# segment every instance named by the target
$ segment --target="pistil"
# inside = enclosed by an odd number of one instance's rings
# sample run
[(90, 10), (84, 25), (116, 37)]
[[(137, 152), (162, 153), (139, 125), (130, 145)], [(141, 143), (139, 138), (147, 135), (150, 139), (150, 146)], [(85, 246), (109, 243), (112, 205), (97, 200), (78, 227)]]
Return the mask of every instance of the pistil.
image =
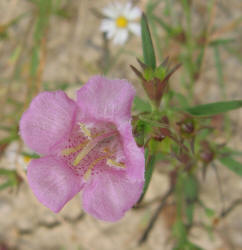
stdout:
[(103, 134), (100, 135), (95, 138), (91, 141), (89, 141), (85, 147), (84, 147), (82, 151), (80, 151), (78, 155), (76, 157), (73, 162), (73, 166), (77, 166), (84, 157), (95, 147), (101, 142), (105, 139), (109, 138), (117, 134), (117, 132), (115, 131), (111, 131), (111, 132)]

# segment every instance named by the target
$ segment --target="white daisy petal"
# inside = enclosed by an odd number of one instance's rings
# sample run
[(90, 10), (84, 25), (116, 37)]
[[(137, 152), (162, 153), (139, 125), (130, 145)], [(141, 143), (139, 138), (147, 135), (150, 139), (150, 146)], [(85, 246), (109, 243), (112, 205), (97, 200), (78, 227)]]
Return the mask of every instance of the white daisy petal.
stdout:
[(117, 1), (118, 2), (114, 2), (113, 4), (115, 8), (118, 12), (119, 13), (122, 11), (123, 7), (121, 3)]
[(100, 27), (101, 31), (105, 32), (109, 32), (111, 30), (115, 29), (116, 26), (114, 21), (113, 20), (105, 19), (104, 19), (101, 23)]
[(129, 20), (133, 20), (138, 19), (141, 15), (141, 10), (137, 7), (133, 7), (132, 10), (131, 8), (127, 17)]
[(110, 29), (110, 30), (106, 32), (106, 37), (109, 39), (113, 38), (115, 34), (117, 31), (116, 27), (114, 25), (113, 29)]
[(107, 37), (108, 39), (112, 38), (117, 30), (116, 27), (115, 22), (113, 20), (105, 19), (104, 19), (101, 24), (100, 29), (102, 32), (106, 32), (107, 33)]
[(121, 44), (124, 44), (127, 40), (128, 36), (128, 32), (127, 29), (120, 29), (120, 31), (119, 29), (114, 37), (113, 42), (115, 44), (123, 45)]
[(139, 24), (137, 23), (129, 23), (128, 26), (129, 30), (133, 33), (138, 36), (140, 36), (141, 32), (141, 28)]
[(128, 2), (128, 4), (127, 2), (123, 8), (122, 13), (126, 18), (129, 18), (130, 13), (132, 8), (132, 6), (130, 2)]
[(102, 12), (105, 16), (113, 19), (116, 18), (117, 14), (118, 14), (116, 10), (116, 8), (112, 7), (114, 6), (110, 4), (109, 6), (103, 8), (102, 11)]

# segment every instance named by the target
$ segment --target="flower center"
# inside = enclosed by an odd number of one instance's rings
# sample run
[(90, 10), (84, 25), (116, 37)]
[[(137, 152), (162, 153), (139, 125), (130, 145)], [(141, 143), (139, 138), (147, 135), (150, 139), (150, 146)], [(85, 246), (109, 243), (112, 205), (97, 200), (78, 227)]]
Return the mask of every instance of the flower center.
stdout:
[[(119, 140), (118, 132), (113, 125), (107, 124), (103, 124), (91, 127), (91, 128), (82, 123), (78, 123), (77, 133), (75, 132), (69, 141), (69, 145), (63, 149), (62, 148), (61, 155), (68, 161), (68, 165), (79, 174), (87, 181), (90, 176), (101, 171), (105, 169), (124, 169), (125, 167), (121, 151), (121, 144)], [(74, 139), (79, 138), (81, 139)]]
[(126, 18), (123, 16), (119, 16), (116, 20), (116, 26), (119, 28), (126, 28), (128, 24), (128, 22), (127, 18)]
[(99, 135), (94, 138), (87, 143), (83, 149), (79, 152), (77, 156), (73, 162), (73, 166), (77, 166), (80, 162), (93, 148), (97, 146), (97, 144), (101, 143), (104, 139), (109, 138), (115, 135), (116, 133), (116, 131), (113, 131), (111, 132)]
[(23, 160), (27, 165), (31, 160), (31, 158), (30, 157), (25, 155), (24, 157), (23, 155)]

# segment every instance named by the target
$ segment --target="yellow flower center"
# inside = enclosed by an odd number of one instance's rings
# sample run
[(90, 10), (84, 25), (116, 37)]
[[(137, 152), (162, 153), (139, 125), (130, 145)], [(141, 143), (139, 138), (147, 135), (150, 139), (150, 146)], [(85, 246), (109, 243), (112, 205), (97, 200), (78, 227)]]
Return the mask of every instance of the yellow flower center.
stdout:
[(23, 159), (26, 164), (28, 164), (31, 160), (32, 159), (28, 156), (23, 156)]
[(128, 20), (124, 17), (123, 16), (119, 16), (116, 20), (116, 26), (119, 28), (126, 28), (128, 24)]

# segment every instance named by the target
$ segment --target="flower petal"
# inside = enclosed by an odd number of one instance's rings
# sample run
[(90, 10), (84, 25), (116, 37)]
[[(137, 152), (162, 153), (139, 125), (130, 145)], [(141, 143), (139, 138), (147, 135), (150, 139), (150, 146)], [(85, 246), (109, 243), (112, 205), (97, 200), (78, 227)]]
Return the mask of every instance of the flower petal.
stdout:
[(33, 192), (39, 201), (54, 212), (59, 212), (66, 203), (71, 199), (80, 191), (81, 187), (81, 182), (80, 177), (74, 174), (74, 172), (61, 161), (52, 157), (42, 157), (44, 158), (35, 159), (31, 161), (28, 167), (27, 172), (28, 181), (31, 188)]
[(129, 23), (128, 27), (131, 32), (138, 36), (142, 35), (141, 34), (141, 28), (139, 24), (137, 23)]
[(126, 160), (125, 159), (125, 164), (127, 168), (127, 174), (130, 179), (135, 180), (140, 180), (138, 181), (144, 180), (145, 164), (144, 152), (143, 148), (139, 148), (136, 143), (132, 134), (132, 128), (131, 124), (127, 122), (128, 123), (124, 123), (119, 126), (116, 123), (119, 133), (120, 133), (123, 146), (123, 149)]
[(118, 29), (115, 36), (114, 35), (113, 43), (118, 45), (122, 45), (127, 41), (128, 37), (128, 30), (124, 28), (122, 29)]
[(127, 14), (127, 18), (130, 20), (133, 20), (138, 19), (141, 15), (141, 11), (138, 7), (135, 7), (131, 8)]
[(63, 91), (57, 91), (55, 92), (43, 92), (36, 96), (31, 103), (29, 108), (23, 115), (20, 122), (20, 133), (25, 143), (33, 150), (40, 154), (47, 154), (50, 152), (50, 148), (64, 138), (70, 132), (72, 127), (73, 121), (75, 115), (76, 105)]
[(123, 15), (128, 19), (129, 19), (129, 14), (132, 8), (132, 6), (131, 2), (128, 2), (121, 7), (123, 7), (122, 12)]
[(114, 222), (122, 218), (127, 210), (128, 210), (136, 203), (140, 196), (142, 192), (143, 186), (143, 182), (131, 182), (126, 176), (123, 172), (116, 171), (111, 173), (104, 172), (101, 174), (94, 176), (88, 184), (84, 187), (83, 192), (82, 198), (83, 204), (83, 209), (88, 213), (92, 215), (97, 218), (105, 221)]
[(105, 6), (102, 10), (102, 13), (107, 17), (112, 18), (110, 19), (114, 19), (118, 16), (118, 12), (115, 6), (111, 3), (112, 4), (109, 4), (106, 8)]
[(113, 37), (116, 31), (116, 26), (114, 21), (112, 20), (104, 19), (102, 22), (100, 27), (101, 31), (106, 32), (107, 34), (107, 38), (109, 39)]
[(126, 121), (130, 120), (131, 116), (131, 107), (133, 99), (135, 94), (135, 90), (129, 82), (125, 80), (111, 80), (101, 76), (94, 76), (78, 91), (77, 96), (77, 102), (80, 107), (82, 112), (84, 116), (97, 120), (113, 122), (117, 121)]
[(113, 8), (116, 10), (117, 16), (118, 17), (121, 13), (122, 15), (123, 8), (123, 4), (118, 1), (111, 3), (113, 4)]

